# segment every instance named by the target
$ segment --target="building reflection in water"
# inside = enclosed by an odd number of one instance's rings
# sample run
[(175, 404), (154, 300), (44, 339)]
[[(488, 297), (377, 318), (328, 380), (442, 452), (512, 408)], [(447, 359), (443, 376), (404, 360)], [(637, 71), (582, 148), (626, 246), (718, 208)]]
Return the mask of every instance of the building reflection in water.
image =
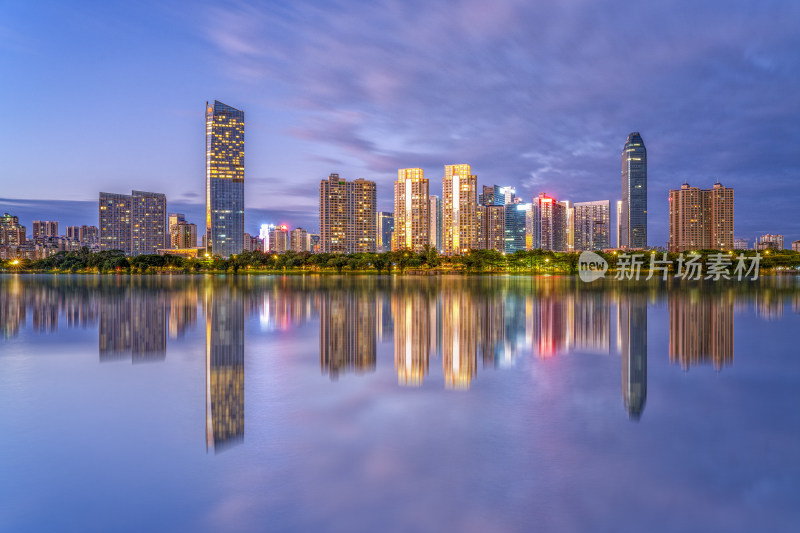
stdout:
[(621, 373), (622, 381), (622, 392), (624, 404), (630, 419), (638, 420), (641, 416), (646, 402), (647, 390), (647, 304), (646, 295), (634, 293), (622, 293), (619, 298), (618, 305), (618, 338), (622, 341), (620, 346), (622, 369)]
[(394, 334), (394, 365), (397, 372), (399, 384), (405, 386), (420, 386), (428, 373), (431, 343), (431, 304), (425, 293), (421, 291), (407, 291), (395, 290), (390, 297), (391, 315), (394, 320), (393, 328)]
[(235, 284), (223, 282), (205, 286), (206, 341), (206, 447), (218, 452), (233, 444), (241, 442), (244, 436), (244, 301), (239, 288)]
[(101, 362), (129, 358), (135, 363), (153, 361), (163, 361), (166, 356), (167, 318), (167, 293), (147, 287), (138, 286), (133, 289), (129, 283), (119, 283), (116, 291), (107, 293), (100, 301), (99, 324), (99, 356)]
[(711, 294), (695, 289), (687, 291), (669, 293), (669, 358), (671, 363), (677, 363), (686, 371), (691, 366), (711, 363), (716, 370), (733, 364), (734, 352), (734, 296), (731, 289), (718, 294)]
[(332, 380), (337, 379), (340, 373), (354, 372), (359, 373), (374, 372), (376, 365), (376, 332), (375, 309), (375, 293), (360, 289), (356, 286), (348, 283), (346, 285), (322, 290), (320, 297), (320, 322), (319, 331), (320, 353), (320, 367), (322, 372), (329, 375)]
[(477, 336), (478, 332), (477, 315), (472, 292), (468, 291), (457, 285), (445, 284), (441, 289), (442, 307), (442, 364), (446, 388), (459, 389), (468, 389), (477, 371)]

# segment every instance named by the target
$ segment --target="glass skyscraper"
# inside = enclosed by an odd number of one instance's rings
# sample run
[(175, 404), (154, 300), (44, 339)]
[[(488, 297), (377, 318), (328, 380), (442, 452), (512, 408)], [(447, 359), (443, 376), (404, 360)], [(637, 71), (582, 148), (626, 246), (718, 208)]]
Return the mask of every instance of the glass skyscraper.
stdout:
[(639, 132), (631, 132), (627, 138), (621, 157), (621, 167), (622, 203), (619, 247), (636, 248), (647, 248), (647, 156), (645, 146)]
[(243, 251), (244, 223), (244, 112), (215, 100), (212, 104), (206, 103), (206, 245), (208, 253), (226, 258)]

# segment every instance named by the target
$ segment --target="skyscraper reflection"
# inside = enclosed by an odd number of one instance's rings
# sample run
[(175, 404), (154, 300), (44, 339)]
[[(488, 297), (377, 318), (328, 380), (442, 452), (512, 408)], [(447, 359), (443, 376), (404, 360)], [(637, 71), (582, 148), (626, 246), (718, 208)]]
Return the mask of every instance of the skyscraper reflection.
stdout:
[(428, 373), (431, 342), (431, 304), (423, 291), (394, 291), (391, 296), (391, 311), (394, 322), (394, 365), (397, 372), (399, 384), (405, 386), (420, 386)]
[(711, 363), (717, 371), (724, 366), (732, 365), (734, 356), (734, 303), (733, 292), (729, 290), (720, 294), (701, 293), (697, 288), (690, 291), (674, 292), (669, 295), (669, 354), (670, 362), (680, 364), (685, 371), (691, 366)]
[(441, 290), (443, 320), (442, 325), (442, 363), (446, 388), (459, 389), (468, 389), (477, 370), (477, 315), (471, 291), (463, 290), (463, 287), (445, 284)]
[(619, 300), (618, 326), (621, 339), (622, 381), (622, 392), (624, 403), (630, 419), (638, 420), (641, 416), (645, 405), (647, 393), (647, 303), (645, 295), (633, 293), (622, 293)]
[(376, 362), (376, 346), (375, 295), (352, 286), (331, 288), (322, 292), (320, 299), (320, 369), (334, 380), (342, 373), (352, 371), (363, 373), (375, 371)]
[(244, 302), (241, 294), (235, 283), (223, 283), (206, 286), (205, 302), (206, 312), (206, 447), (218, 452), (231, 445), (241, 442), (244, 437)]

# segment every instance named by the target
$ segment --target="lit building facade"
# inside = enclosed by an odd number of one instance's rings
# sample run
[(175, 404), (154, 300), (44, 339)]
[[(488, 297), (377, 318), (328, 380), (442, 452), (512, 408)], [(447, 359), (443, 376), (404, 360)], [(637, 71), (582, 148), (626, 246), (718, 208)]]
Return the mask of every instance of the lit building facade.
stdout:
[(302, 228), (296, 228), (290, 232), (289, 245), (289, 249), (296, 252), (310, 252), (311, 250), (310, 237), (307, 231)]
[(622, 171), (622, 197), (620, 233), (621, 240), (620, 247), (637, 249), (647, 247), (647, 152), (641, 136), (638, 132), (633, 132), (628, 136), (621, 155)]
[(131, 197), (131, 255), (157, 254), (159, 249), (167, 248), (169, 244), (169, 235), (167, 227), (167, 203), (165, 194), (133, 190)]
[(394, 217), (392, 212), (378, 212), (377, 216), (376, 241), (376, 252), (386, 252), (391, 251), (392, 236), (394, 229)]
[(701, 249), (734, 250), (734, 190), (717, 183), (712, 188), (707, 190), (689, 186), (688, 183), (684, 183), (679, 190), (670, 190), (669, 197), (669, 251), (680, 252)]
[(443, 179), (443, 235), (444, 243), (443, 250), (445, 254), (450, 255), (465, 253), (472, 249), (478, 249), (478, 239), (479, 227), (477, 223), (477, 177), (471, 173), (471, 167), (467, 164), (458, 164), (456, 165), (445, 165), (445, 175)]
[(566, 207), (544, 193), (540, 193), (533, 201), (532, 205), (533, 227), (533, 248), (546, 250), (565, 251), (565, 229)]
[(328, 178), (320, 181), (319, 200), (320, 235), (322, 252), (330, 253), (376, 252), (377, 241), (376, 182), (360, 179), (349, 182), (333, 172)]
[(505, 221), (504, 225), (505, 239), (505, 252), (509, 254), (518, 251), (522, 251), (532, 249), (533, 243), (533, 205), (530, 203), (515, 203), (505, 205)]
[(289, 248), (290, 243), (289, 240), (289, 231), (287, 225), (282, 225), (276, 227), (270, 231), (268, 243), (269, 247), (266, 251), (274, 253), (285, 253)]
[(616, 203), (616, 239), (615, 243), (617, 248), (621, 247), (621, 231), (622, 209), (622, 201), (618, 200)]
[(430, 246), (436, 249), (437, 251), (442, 252), (443, 248), (442, 231), (442, 225), (443, 221), (442, 214), (442, 203), (439, 197), (431, 194), (430, 199), (429, 211), (430, 221), (429, 225), (430, 231)]
[(243, 249), (244, 221), (244, 112), (215, 100), (212, 104), (206, 103), (206, 245), (208, 253), (226, 258), (241, 253)]
[(496, 205), (492, 204), (479, 206), (480, 232), (480, 248), (494, 250), (501, 252), (505, 252), (506, 242), (505, 225), (506, 211), (506, 205)]
[(605, 201), (582, 202), (574, 204), (574, 250), (580, 251), (587, 250), (600, 250), (610, 248), (610, 202)]
[(101, 251), (121, 250), (127, 255), (131, 255), (131, 196), (122, 194), (100, 192), (99, 197), (99, 221), (100, 241), (99, 246)]
[(54, 238), (59, 236), (58, 229), (58, 221), (40, 221), (36, 220), (32, 222), (32, 236), (34, 240), (40, 238)]
[(771, 249), (782, 250), (784, 249), (784, 236), (782, 235), (765, 234), (759, 237), (756, 244), (756, 249), (761, 250), (767, 250)]
[(394, 218), (395, 228), (392, 243), (392, 250), (410, 250), (416, 252), (421, 252), (430, 244), (429, 181), (424, 177), (422, 168), (407, 168), (398, 170), (398, 178), (394, 185)]
[(0, 245), (9, 246), (19, 246), (25, 244), (26, 240), (26, 227), (19, 224), (19, 217), (5, 213), (0, 219)]

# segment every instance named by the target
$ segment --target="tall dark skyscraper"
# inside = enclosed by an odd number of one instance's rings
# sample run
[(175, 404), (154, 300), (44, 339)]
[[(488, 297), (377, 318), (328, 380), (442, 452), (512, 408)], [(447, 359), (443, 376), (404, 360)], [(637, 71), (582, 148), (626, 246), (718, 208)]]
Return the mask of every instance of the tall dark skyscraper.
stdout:
[(243, 240), (244, 232), (244, 112), (215, 100), (212, 104), (206, 103), (206, 243), (208, 253), (225, 257), (242, 253), (244, 246)]
[(621, 172), (622, 206), (620, 228), (620, 246), (631, 248), (647, 248), (647, 155), (645, 146), (639, 132), (631, 132), (627, 138), (621, 157)]

